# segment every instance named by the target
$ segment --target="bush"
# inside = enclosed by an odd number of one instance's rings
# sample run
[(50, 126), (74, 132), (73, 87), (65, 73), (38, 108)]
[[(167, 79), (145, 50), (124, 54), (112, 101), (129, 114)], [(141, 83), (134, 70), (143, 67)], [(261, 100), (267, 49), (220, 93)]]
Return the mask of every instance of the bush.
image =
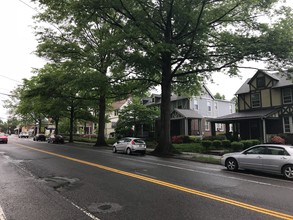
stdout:
[(231, 143), (231, 144), (233, 151), (242, 151), (244, 147), (243, 143), (234, 141), (234, 142)]
[(202, 145), (206, 150), (207, 151), (209, 147), (213, 146), (212, 145), (212, 141), (208, 140), (204, 140), (200, 143), (202, 143)]
[(171, 140), (173, 144), (174, 143), (176, 144), (183, 143), (183, 137), (181, 136), (172, 136)]
[(220, 148), (222, 144), (223, 143), (219, 140), (214, 140), (212, 143), (212, 145), (216, 148)]
[(251, 142), (252, 140), (252, 146), (260, 144), (260, 140), (256, 139), (252, 139)]
[(215, 136), (207, 136), (203, 137), (203, 140), (208, 140), (212, 141), (217, 140), (222, 140), (226, 139), (225, 135), (219, 135)]
[(244, 140), (240, 141), (243, 145), (245, 149), (250, 147), (253, 146), (253, 142), (250, 140)]
[(271, 142), (275, 144), (285, 144), (285, 139), (281, 138), (283, 137), (278, 136), (274, 136), (271, 138)]
[(181, 152), (192, 152), (203, 153), (204, 151), (203, 146), (201, 144), (197, 143), (190, 143), (186, 144), (174, 144), (172, 145), (176, 148), (175, 149)]
[(194, 142), (193, 138), (190, 136), (183, 136), (182, 139), (183, 139), (183, 143), (190, 143)]
[(189, 142), (187, 143), (200, 143), (201, 141), (201, 137), (197, 136), (188, 136), (187, 135), (188, 139)]
[(225, 148), (230, 148), (231, 146), (231, 141), (229, 140), (222, 140), (222, 146)]

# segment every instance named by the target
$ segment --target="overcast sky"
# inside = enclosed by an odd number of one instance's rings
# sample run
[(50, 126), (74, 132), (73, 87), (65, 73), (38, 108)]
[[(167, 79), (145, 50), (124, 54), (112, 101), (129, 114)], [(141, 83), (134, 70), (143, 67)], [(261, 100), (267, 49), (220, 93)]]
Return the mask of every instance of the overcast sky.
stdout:
[[(1, 24), (0, 47), (0, 58), (1, 62), (0, 71), (0, 120), (7, 120), (7, 110), (3, 108), (3, 101), (9, 97), (4, 94), (9, 94), (9, 92), (17, 87), (17, 85), (21, 84), (23, 78), (29, 78), (33, 75), (32, 68), (41, 68), (46, 62), (33, 54), (37, 44), (32, 28), (33, 24), (32, 16), (37, 12), (34, 10), (35, 6), (28, 0), (2, 0), (0, 3), (0, 20)], [(234, 94), (247, 78), (249, 78), (256, 72), (253, 70), (246, 70), (241, 72), (242, 78), (229, 78), (229, 77), (218, 73), (213, 76), (213, 84), (209, 83), (207, 86), (213, 95), (218, 92), (229, 100), (233, 98)], [(291, 0), (291, 4), (293, 5), (293, 1)]]

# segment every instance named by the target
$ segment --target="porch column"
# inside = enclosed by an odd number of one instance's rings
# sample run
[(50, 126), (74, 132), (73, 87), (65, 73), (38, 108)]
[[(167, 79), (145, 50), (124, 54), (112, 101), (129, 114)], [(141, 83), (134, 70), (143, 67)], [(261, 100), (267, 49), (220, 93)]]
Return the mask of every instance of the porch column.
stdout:
[(202, 120), (200, 119), (198, 119), (198, 130), (200, 137), (202, 134)]
[(261, 121), (262, 119), (262, 124), (263, 130), (262, 128), (263, 132), (263, 143), (267, 143), (266, 128), (265, 118), (264, 120), (262, 117)]
[(189, 119), (185, 118), (184, 123), (184, 136), (188, 136), (188, 120)]
[(212, 136), (216, 136), (215, 122), (210, 122), (211, 124), (211, 134)]

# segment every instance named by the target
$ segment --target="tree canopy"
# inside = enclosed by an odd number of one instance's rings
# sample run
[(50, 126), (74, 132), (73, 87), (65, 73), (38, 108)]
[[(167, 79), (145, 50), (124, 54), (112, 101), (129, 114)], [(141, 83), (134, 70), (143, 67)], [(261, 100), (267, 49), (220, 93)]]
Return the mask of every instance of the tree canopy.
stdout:
[[(290, 9), (277, 7), (278, 0), (261, 1), (257, 0), (183, 0), (179, 1), (169, 0), (114, 0), (110, 1), (98, 0), (93, 1), (35, 0), (40, 3), (45, 12), (40, 15), (41, 20), (57, 24), (59, 29), (53, 33), (49, 31), (41, 33), (41, 41), (39, 54), (58, 62), (69, 59), (74, 60), (82, 65), (89, 63), (88, 68), (94, 68), (100, 72), (105, 67), (111, 67), (114, 73), (120, 73), (119, 77), (112, 81), (104, 71), (103, 74), (108, 80), (106, 85), (110, 87), (129, 80), (137, 82), (145, 82), (141, 85), (150, 87), (156, 85), (161, 86), (162, 96), (160, 120), (161, 126), (158, 145), (155, 151), (159, 153), (167, 154), (172, 151), (170, 132), (170, 96), (173, 91), (193, 93), (198, 90), (202, 81), (211, 78), (213, 72), (223, 71), (230, 75), (236, 75), (244, 60), (259, 60), (268, 62), (276, 67), (280, 67), (280, 63), (288, 65), (292, 62), (293, 17)], [(104, 51), (114, 55), (117, 62), (113, 61), (102, 67), (100, 53)], [(103, 32), (108, 38), (106, 45), (97, 44), (92, 36), (97, 36)], [(60, 48), (73, 56), (59, 54)], [(264, 21), (263, 17), (274, 18), (270, 22)], [(73, 33), (79, 38), (71, 38)], [(105, 33), (100, 29), (105, 27)], [(101, 95), (106, 94), (99, 90)], [(114, 32), (116, 37), (111, 37)], [(79, 58), (75, 60), (77, 53)], [(82, 43), (84, 39), (87, 43)]]

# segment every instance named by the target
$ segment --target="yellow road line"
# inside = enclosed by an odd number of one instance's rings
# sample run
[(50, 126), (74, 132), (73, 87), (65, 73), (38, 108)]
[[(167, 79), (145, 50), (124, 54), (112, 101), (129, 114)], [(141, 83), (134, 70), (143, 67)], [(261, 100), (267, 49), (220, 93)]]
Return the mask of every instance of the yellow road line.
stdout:
[(170, 183), (163, 181), (158, 180), (148, 177), (128, 172), (109, 167), (94, 163), (62, 155), (38, 149), (20, 144), (16, 144), (22, 147), (54, 156), (72, 161), (79, 163), (84, 164), (95, 167), (112, 172), (123, 175), (138, 179), (152, 183), (167, 187), (178, 190), (188, 193), (207, 198), (228, 204), (246, 209), (267, 215), (283, 219), (289, 220), (293, 220), (293, 215), (290, 215), (283, 213), (259, 207), (245, 203), (219, 196), (208, 193), (203, 192), (189, 188)]

